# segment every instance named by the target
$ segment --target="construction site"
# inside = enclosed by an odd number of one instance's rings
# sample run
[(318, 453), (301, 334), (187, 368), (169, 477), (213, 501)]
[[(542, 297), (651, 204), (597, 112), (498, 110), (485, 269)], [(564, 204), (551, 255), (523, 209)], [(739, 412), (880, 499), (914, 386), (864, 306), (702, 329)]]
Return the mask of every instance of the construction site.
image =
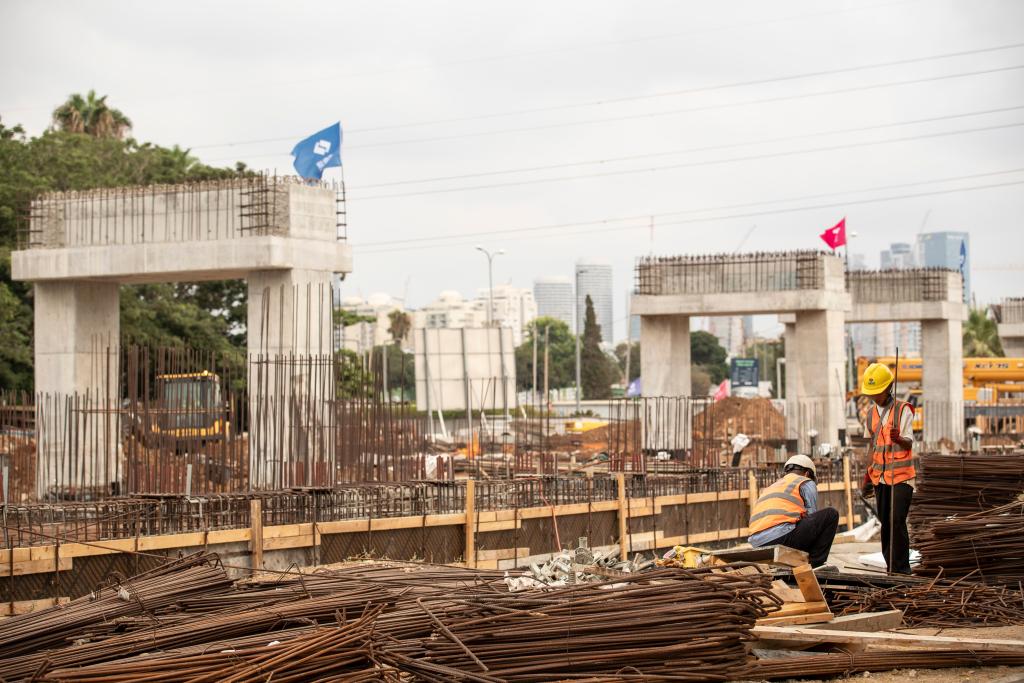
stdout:
[[(362, 361), (354, 389), (351, 363), (333, 354), (332, 276), (352, 270), (342, 188), (269, 176), (37, 196), (25, 211), (21, 247), (13, 254), (13, 277), (35, 286), (35, 392), (0, 395), (3, 539), (0, 571), (0, 676), (7, 681), (621, 681), (817, 679), (893, 670), (928, 681), (927, 669), (970, 671), (970, 680), (1007, 681), (1024, 677), (1024, 475), (1018, 367), (994, 375), (1005, 400), (987, 402), (965, 387), (960, 328), (965, 315), (959, 272), (942, 270), (847, 272), (840, 258), (820, 251), (643, 258), (636, 263), (633, 309), (642, 319), (644, 396), (609, 400), (604, 420), (558, 419), (542, 404), (517, 404), (510, 350), (498, 329), (452, 331), (451, 338), (415, 329), (418, 406), (392, 399), (379, 366)], [(848, 320), (920, 320), (925, 351), (914, 367), (890, 359), (898, 381), (917, 381), (916, 485), (910, 519), (913, 574), (888, 573), (880, 554), (875, 509), (860, 485), (872, 463), (863, 404), (844, 369), (843, 327)], [(188, 348), (148, 348), (120, 339), (117, 288), (125, 283), (211, 280), (244, 277), (248, 287), (248, 348), (243, 368)], [(691, 397), (689, 315), (777, 313), (786, 324), (785, 410), (766, 399)], [(819, 508), (834, 508), (840, 521), (827, 563), (812, 570), (808, 553), (785, 545), (749, 546), (751, 516), (796, 453), (811, 456)]]

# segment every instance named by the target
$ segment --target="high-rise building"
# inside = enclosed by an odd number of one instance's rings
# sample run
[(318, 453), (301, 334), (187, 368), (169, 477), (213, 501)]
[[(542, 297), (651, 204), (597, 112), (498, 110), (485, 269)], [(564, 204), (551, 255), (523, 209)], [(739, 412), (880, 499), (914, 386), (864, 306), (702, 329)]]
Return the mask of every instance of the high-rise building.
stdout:
[(964, 289), (964, 301), (969, 303), (971, 294), (969, 234), (965, 232), (946, 231), (942, 232), (922, 233), (917, 236), (916, 248), (918, 264), (925, 267), (939, 267), (957, 270), (962, 274)]
[(889, 249), (880, 252), (880, 268), (883, 270), (912, 268), (917, 267), (914, 251), (909, 243), (891, 243)]
[[(537, 306), (533, 294), (530, 290), (517, 288), (507, 285), (499, 285), (493, 289), (493, 302), (492, 319), (494, 323), (502, 327), (507, 327), (512, 329), (513, 343), (517, 346), (522, 343), (525, 330), (529, 324), (537, 317)], [(485, 309), (491, 300), (488, 289), (480, 289), (478, 300), (484, 303)]]
[(576, 293), (578, 311), (577, 330), (582, 335), (585, 312), (585, 297), (590, 296), (601, 333), (602, 341), (605, 345), (611, 346), (614, 339), (614, 325), (612, 283), (612, 266), (606, 261), (598, 260), (582, 261), (577, 262), (575, 269), (576, 280), (578, 289)]
[(563, 321), (572, 331), (573, 323), (573, 285), (571, 279), (567, 276), (552, 276), (535, 279), (533, 292), (537, 310), (537, 317), (550, 317)]

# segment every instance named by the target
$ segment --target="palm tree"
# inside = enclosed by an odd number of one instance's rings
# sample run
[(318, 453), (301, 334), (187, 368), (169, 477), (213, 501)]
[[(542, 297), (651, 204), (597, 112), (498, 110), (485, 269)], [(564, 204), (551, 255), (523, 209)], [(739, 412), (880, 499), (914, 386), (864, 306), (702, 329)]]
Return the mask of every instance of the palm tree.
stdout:
[(400, 344), (404, 340), (406, 339), (411, 329), (411, 319), (408, 313), (396, 309), (390, 312), (388, 317), (390, 322), (389, 331), (396, 345)]
[(972, 308), (963, 329), (963, 356), (968, 357), (1000, 357), (1004, 356), (995, 321), (988, 317), (984, 309)]
[(106, 103), (107, 96), (97, 97), (94, 90), (90, 90), (84, 98), (78, 93), (73, 94), (53, 112), (52, 119), (54, 128), (68, 132), (89, 134), (94, 137), (122, 139), (132, 127), (131, 121), (120, 111), (109, 107)]

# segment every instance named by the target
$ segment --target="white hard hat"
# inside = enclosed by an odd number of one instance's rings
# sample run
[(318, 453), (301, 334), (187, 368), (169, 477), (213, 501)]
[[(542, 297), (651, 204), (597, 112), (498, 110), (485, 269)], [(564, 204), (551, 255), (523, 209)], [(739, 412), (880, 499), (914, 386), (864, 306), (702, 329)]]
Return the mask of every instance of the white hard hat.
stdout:
[(786, 461), (785, 466), (795, 465), (811, 471), (816, 477), (816, 468), (811, 458), (805, 455), (798, 454), (791, 457)]

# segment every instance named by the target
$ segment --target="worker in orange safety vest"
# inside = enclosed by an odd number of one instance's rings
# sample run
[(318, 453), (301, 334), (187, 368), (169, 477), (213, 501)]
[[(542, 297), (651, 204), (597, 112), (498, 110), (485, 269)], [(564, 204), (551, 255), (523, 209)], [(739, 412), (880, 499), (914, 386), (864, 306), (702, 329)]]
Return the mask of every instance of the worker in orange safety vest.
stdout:
[(839, 512), (832, 508), (817, 509), (816, 468), (813, 461), (807, 455), (793, 455), (785, 464), (783, 477), (763, 490), (753, 507), (748, 525), (750, 535), (748, 539), (751, 546), (782, 545), (808, 552), (810, 564), (814, 567), (822, 566), (828, 557), (839, 522)]
[(913, 406), (906, 402), (897, 400), (894, 395), (894, 377), (889, 367), (879, 363), (873, 363), (865, 370), (861, 384), (861, 393), (871, 397), (874, 402), (867, 416), (871, 461), (863, 483), (865, 497), (875, 494), (881, 533), (882, 550), (890, 573), (911, 574), (909, 558), (910, 545), (907, 521), (912, 500), (916, 474), (913, 462)]

